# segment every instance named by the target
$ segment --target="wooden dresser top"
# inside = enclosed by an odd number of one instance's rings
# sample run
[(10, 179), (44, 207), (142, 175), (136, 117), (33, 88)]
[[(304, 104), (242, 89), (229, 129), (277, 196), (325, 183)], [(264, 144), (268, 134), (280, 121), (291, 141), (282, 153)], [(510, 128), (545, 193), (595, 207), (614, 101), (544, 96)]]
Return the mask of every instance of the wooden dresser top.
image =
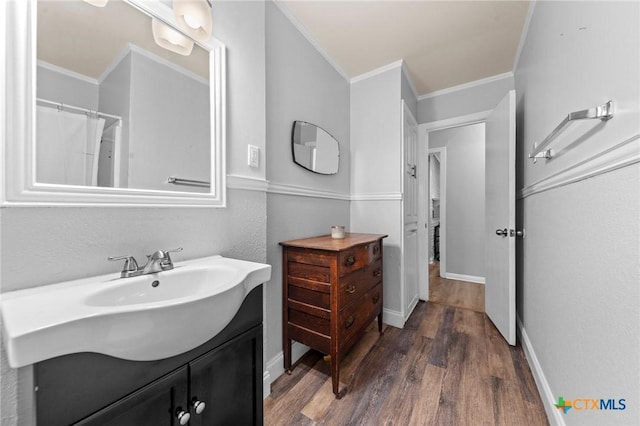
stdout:
[(383, 234), (346, 233), (344, 239), (335, 239), (330, 236), (332, 235), (326, 235), (302, 239), (280, 242), (280, 245), (287, 247), (292, 247), (314, 249), (333, 251), (342, 251), (358, 245), (374, 242), (389, 235)]

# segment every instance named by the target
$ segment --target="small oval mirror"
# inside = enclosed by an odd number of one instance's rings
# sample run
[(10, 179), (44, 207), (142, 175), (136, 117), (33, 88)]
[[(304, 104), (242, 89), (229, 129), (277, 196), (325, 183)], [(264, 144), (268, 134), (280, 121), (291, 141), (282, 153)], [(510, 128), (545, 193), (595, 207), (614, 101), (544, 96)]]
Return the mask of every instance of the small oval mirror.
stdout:
[(292, 150), (294, 162), (302, 167), (315, 173), (329, 175), (338, 173), (339, 164), (339, 144), (336, 139), (323, 129), (313, 124), (302, 121), (294, 121), (292, 132)]

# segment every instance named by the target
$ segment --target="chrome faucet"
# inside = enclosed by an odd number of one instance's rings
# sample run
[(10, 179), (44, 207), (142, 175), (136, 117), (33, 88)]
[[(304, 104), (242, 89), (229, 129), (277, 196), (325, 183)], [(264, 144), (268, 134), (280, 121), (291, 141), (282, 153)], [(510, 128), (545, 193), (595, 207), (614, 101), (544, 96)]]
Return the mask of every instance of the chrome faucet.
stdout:
[(108, 257), (109, 261), (125, 260), (124, 266), (121, 272), (121, 278), (125, 278), (154, 273), (173, 269), (173, 263), (169, 253), (175, 252), (179, 252), (184, 249), (180, 247), (175, 249), (163, 251), (159, 250), (150, 255), (147, 255), (147, 261), (145, 265), (141, 267), (139, 267), (137, 262), (133, 256), (126, 256)]

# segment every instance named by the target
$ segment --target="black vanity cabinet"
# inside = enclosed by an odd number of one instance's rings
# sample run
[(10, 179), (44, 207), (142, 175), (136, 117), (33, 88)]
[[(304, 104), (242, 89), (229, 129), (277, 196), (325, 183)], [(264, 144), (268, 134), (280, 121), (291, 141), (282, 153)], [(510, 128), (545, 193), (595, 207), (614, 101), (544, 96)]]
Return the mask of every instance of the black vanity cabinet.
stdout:
[[(101, 410), (88, 418), (77, 423), (75, 425), (90, 426), (125, 426), (150, 425), (165, 426), (179, 425), (178, 415), (186, 416), (189, 412), (188, 401), (188, 370), (185, 366), (162, 378)], [(44, 422), (38, 420), (39, 424)]]
[(163, 360), (143, 362), (128, 361), (94, 353), (71, 354), (35, 364), (37, 425), (45, 426), (69, 425), (88, 426), (171, 426), (185, 424), (194, 426), (229, 425), (263, 425), (262, 378), (262, 285), (250, 293), (229, 325), (210, 341), (186, 353)]

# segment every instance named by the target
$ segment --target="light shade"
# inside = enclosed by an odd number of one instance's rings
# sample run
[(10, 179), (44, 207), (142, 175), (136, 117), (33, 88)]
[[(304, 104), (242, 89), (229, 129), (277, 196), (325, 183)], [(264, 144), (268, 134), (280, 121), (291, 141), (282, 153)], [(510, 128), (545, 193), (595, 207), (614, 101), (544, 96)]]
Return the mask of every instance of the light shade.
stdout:
[(108, 0), (83, 0), (86, 2), (94, 6), (99, 7), (103, 7), (107, 4)]
[(152, 29), (154, 40), (159, 46), (184, 56), (188, 56), (190, 55), (194, 45), (194, 41), (190, 39), (183, 34), (160, 21), (156, 19), (152, 19)]
[(212, 33), (212, 20), (210, 3), (206, 0), (173, 0), (173, 10), (177, 21), (184, 31), (195, 40), (204, 42), (210, 38)]

